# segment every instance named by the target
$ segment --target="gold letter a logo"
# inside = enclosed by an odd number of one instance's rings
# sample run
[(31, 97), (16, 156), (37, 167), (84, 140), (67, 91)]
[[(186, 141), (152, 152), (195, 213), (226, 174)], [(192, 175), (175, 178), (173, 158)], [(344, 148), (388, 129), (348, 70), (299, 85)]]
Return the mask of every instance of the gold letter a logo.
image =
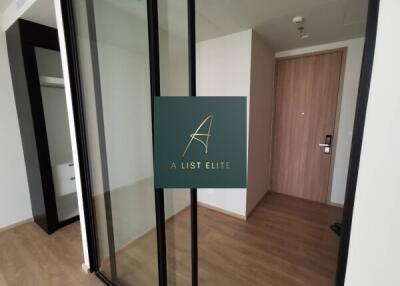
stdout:
[[(210, 131), (211, 131), (212, 122), (213, 118), (213, 115), (209, 115), (208, 117), (203, 120), (203, 121), (198, 127), (194, 133), (190, 135), (190, 139), (191, 138), (187, 145), (182, 157), (184, 157), (191, 144), (194, 141), (192, 140), (196, 140), (199, 142), (204, 145), (206, 155), (208, 152), (208, 144), (209, 138), (211, 135)], [(208, 132), (206, 133), (199, 133), (200, 129), (205, 125), (207, 121), (209, 121)]]

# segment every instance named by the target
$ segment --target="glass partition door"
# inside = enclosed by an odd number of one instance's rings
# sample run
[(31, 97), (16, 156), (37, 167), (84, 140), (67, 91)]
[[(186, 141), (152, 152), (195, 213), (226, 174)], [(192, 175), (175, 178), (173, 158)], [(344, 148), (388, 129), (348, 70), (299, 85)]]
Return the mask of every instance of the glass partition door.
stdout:
[(87, 142), (91, 192), (94, 212), (94, 223), (98, 268), (98, 275), (109, 283), (117, 285), (192, 285), (191, 237), (191, 193), (189, 189), (155, 189), (153, 180), (152, 99), (156, 96), (189, 96), (188, 69), (187, 7), (174, 1), (71, 0), (69, 4), (73, 11), (77, 51)]
[(155, 193), (153, 181), (152, 130), (147, 11), (146, 1), (115, 1), (105, 0), (87, 1), (75, 0), (73, 4), (75, 19), (80, 70), (85, 113), (92, 192), (95, 217), (99, 271), (107, 280), (119, 285), (158, 285), (155, 204)]

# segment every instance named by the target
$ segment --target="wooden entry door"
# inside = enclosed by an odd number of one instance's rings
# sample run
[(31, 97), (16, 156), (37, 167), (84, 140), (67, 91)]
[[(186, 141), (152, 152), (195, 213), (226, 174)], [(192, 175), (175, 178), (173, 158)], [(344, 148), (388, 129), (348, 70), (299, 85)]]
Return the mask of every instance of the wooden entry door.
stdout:
[(276, 99), (272, 179), (272, 191), (319, 202), (326, 202), (327, 200), (332, 152), (332, 147), (329, 154), (324, 153), (324, 148), (319, 144), (324, 144), (327, 135), (334, 135), (338, 96), (342, 66), (343, 51), (336, 51), (328, 53), (280, 60), (277, 62)]

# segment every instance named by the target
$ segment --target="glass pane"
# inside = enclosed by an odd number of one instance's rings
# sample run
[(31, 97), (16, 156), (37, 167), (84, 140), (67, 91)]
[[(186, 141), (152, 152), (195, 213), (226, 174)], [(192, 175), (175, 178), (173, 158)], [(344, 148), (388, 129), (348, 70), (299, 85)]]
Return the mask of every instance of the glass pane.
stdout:
[(60, 53), (57, 51), (36, 47), (35, 51), (37, 63), (41, 86), (41, 93), (46, 129), (47, 137), (49, 148), (57, 210), (58, 217), (58, 221), (64, 221), (78, 215), (78, 206), (75, 182), (71, 144), (68, 122), (66, 98), (63, 82), (63, 78)]
[(340, 239), (342, 208), (345, 196), (347, 169), (349, 158), (363, 48), (368, 1), (350, 1), (355, 7), (337, 5), (340, 1), (251, 1), (229, 0), (224, 1), (200, 0), (196, 2), (196, 72), (197, 96), (243, 96), (247, 98), (248, 132), (247, 189), (198, 189), (199, 285), (334, 285)]
[[(84, 1), (76, 0), (75, 5), (80, 62), (84, 92), (92, 181), (96, 215), (96, 224), (100, 257), (100, 269), (107, 277), (120, 285), (158, 285), (153, 172), (150, 86), (149, 77), (149, 63), (146, 1), (119, 1), (99, 0), (93, 1), (93, 10), (97, 41), (90, 43), (88, 25), (87, 10), (92, 7), (85, 7)], [(109, 180), (110, 202), (107, 201), (104, 177)], [(98, 61), (98, 71), (95, 63), (92, 71), (93, 46), (99, 55), (93, 60)], [(101, 93), (95, 93), (96, 78), (100, 78)], [(112, 259), (114, 254), (116, 258), (116, 276), (113, 276)], [(112, 214), (111, 225), (107, 225), (107, 212)], [(107, 173), (102, 172), (102, 166), (107, 162)], [(105, 160), (100, 157), (102, 151), (106, 156)], [(102, 131), (104, 131), (104, 138), (100, 137)], [(101, 111), (99, 102), (103, 105)]]
[[(160, 54), (160, 88), (161, 96), (189, 96), (188, 84), (188, 41), (187, 18), (187, 8), (186, 1), (167, 0), (163, 1), (159, 1), (159, 32)], [(174, 286), (191, 285), (191, 235), (190, 212), (190, 189), (165, 189), (164, 192), (166, 228), (167, 264), (168, 285)]]

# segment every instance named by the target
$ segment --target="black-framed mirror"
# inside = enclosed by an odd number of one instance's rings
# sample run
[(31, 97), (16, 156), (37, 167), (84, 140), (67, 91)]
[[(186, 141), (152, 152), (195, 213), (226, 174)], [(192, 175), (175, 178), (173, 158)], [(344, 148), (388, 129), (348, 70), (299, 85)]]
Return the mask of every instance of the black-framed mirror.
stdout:
[(34, 221), (49, 234), (66, 225), (79, 219), (78, 204), (77, 200), (74, 167), (68, 121), (67, 108), (57, 30), (47, 26), (20, 19), (9, 28), (6, 33), (9, 58), (17, 111), (24, 154)]

